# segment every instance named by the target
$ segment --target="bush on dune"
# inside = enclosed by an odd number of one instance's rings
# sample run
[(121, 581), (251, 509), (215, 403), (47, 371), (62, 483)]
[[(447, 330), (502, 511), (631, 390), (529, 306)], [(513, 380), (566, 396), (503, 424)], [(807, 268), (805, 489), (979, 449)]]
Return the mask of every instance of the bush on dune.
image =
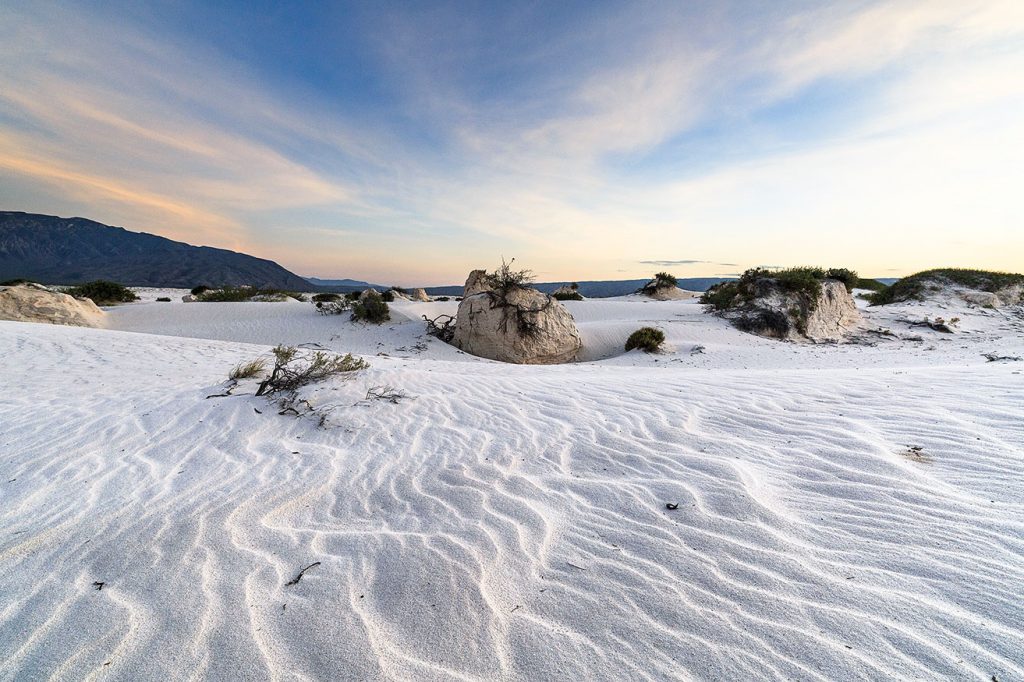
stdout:
[(138, 300), (138, 296), (128, 288), (118, 283), (102, 280), (98, 280), (67, 289), (66, 293), (76, 298), (89, 298), (97, 305), (114, 305), (120, 303), (130, 302)]
[(859, 278), (856, 272), (845, 268), (832, 268), (808, 267), (804, 266), (775, 270), (763, 268), (752, 268), (744, 272), (738, 280), (720, 283), (709, 288), (701, 297), (700, 302), (709, 305), (713, 310), (722, 311), (733, 309), (751, 302), (759, 294), (759, 282), (773, 282), (784, 292), (798, 294), (808, 303), (811, 310), (822, 289), (822, 282), (828, 279), (837, 280), (843, 282), (848, 291), (852, 290)]
[(268, 395), (281, 392), (293, 392), (306, 385), (320, 381), (332, 376), (361, 370), (369, 366), (366, 361), (348, 354), (342, 356), (320, 351), (307, 356), (300, 355), (297, 348), (280, 345), (272, 350), (275, 357), (275, 363), (269, 377), (262, 382), (256, 392), (257, 396)]
[(572, 301), (583, 301), (584, 299), (581, 294), (578, 293), (578, 291), (572, 291), (568, 292), (555, 292), (551, 295), (557, 300), (562, 301), (574, 300)]
[(352, 321), (363, 321), (378, 324), (390, 320), (390, 312), (386, 301), (381, 294), (371, 290), (357, 302), (353, 308), (352, 317)]
[(486, 274), (486, 282), (494, 291), (502, 295), (514, 289), (521, 289), (528, 288), (534, 281), (534, 276), (531, 270), (513, 270), (512, 265), (515, 260), (514, 258), (507, 263), (503, 261), (501, 266), (493, 272)]
[(624, 347), (627, 352), (634, 349), (640, 349), (649, 353), (657, 352), (661, 347), (665, 340), (665, 335), (663, 331), (652, 327), (643, 327), (633, 332), (627, 340)]
[(301, 301), (307, 301), (306, 295), (302, 293), (269, 288), (263, 289), (247, 286), (234, 286), (230, 285), (215, 289), (198, 287), (192, 291), (201, 290), (199, 294), (194, 294), (200, 302), (246, 302), (258, 297), (264, 298), (271, 301), (275, 298), (281, 299), (288, 297)]
[(234, 368), (229, 374), (229, 379), (238, 381), (237, 380), (256, 377), (264, 371), (266, 362), (262, 359), (258, 359), (245, 363), (241, 363)]
[(875, 293), (869, 299), (872, 305), (883, 305), (908, 301), (913, 299), (922, 300), (927, 292), (944, 284), (958, 285), (971, 289), (992, 293), (1017, 285), (1024, 286), (1024, 274), (967, 269), (944, 268), (924, 271), (905, 277)]

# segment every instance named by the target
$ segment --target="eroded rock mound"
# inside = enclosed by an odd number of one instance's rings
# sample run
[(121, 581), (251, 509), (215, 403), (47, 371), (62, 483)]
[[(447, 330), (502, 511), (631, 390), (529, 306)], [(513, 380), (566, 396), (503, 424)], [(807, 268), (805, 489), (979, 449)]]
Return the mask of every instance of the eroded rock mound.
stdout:
[(712, 288), (703, 296), (702, 301), (710, 304), (712, 309), (733, 322), (738, 329), (763, 336), (791, 340), (834, 341), (842, 340), (861, 323), (861, 317), (847, 285), (842, 281), (825, 277), (822, 270), (811, 268), (799, 268), (777, 273), (761, 270), (746, 271), (738, 282), (727, 282)]
[(558, 364), (572, 361), (582, 348), (582, 341), (572, 315), (556, 299), (533, 288), (517, 286), (497, 289), (483, 270), (471, 272), (466, 284), (466, 294), (459, 305), (452, 344), (472, 355), (517, 364)]
[(463, 297), (467, 297), (481, 292), (490, 290), (491, 286), (486, 271), (481, 269), (471, 271), (465, 283)]
[(418, 288), (413, 290), (412, 295), (412, 300), (419, 302), (430, 302), (431, 299), (423, 288)]
[(658, 273), (655, 277), (642, 287), (636, 292), (657, 300), (665, 301), (668, 300), (683, 300), (695, 298), (699, 296), (698, 292), (693, 292), (681, 289), (677, 285), (677, 279), (673, 276), (666, 273)]
[(89, 299), (77, 299), (69, 295), (33, 283), (0, 288), (0, 320), (21, 321), (87, 327), (102, 327), (105, 313)]

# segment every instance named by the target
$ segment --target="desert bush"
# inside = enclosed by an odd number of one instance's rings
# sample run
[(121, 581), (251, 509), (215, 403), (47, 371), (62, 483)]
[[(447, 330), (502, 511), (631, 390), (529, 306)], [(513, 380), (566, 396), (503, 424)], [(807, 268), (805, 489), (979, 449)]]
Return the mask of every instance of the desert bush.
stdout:
[(847, 268), (830, 268), (825, 273), (825, 278), (838, 280), (843, 282), (848, 292), (851, 292), (860, 279), (858, 273)]
[(936, 288), (944, 283), (955, 284), (973, 289), (994, 293), (1002, 289), (1016, 285), (1024, 285), (1024, 274), (967, 269), (946, 268), (923, 271), (901, 279), (872, 295), (870, 300), (873, 305), (883, 305), (917, 299), (922, 299), (930, 288)]
[(700, 299), (701, 303), (711, 306), (712, 309), (719, 311), (730, 309), (734, 307), (734, 302), (739, 293), (739, 285), (737, 282), (727, 281), (712, 286), (703, 293)]
[(159, 297), (155, 299), (158, 302), (171, 302), (171, 299), (168, 297)]
[(773, 283), (785, 292), (797, 294), (807, 307), (807, 312), (812, 311), (822, 290), (822, 281), (826, 279), (836, 279), (843, 281), (848, 290), (857, 279), (856, 272), (843, 268), (824, 269), (817, 267), (795, 267), (784, 269), (751, 268), (745, 271), (737, 281), (724, 282), (711, 287), (701, 297), (701, 302), (710, 305), (712, 309), (720, 311), (732, 309), (745, 305), (758, 296), (762, 283)]
[(576, 282), (572, 282), (570, 285), (570, 289), (574, 291), (578, 291), (580, 285)]
[(390, 320), (390, 312), (387, 303), (380, 293), (373, 291), (369, 291), (363, 299), (354, 304), (352, 315), (352, 320), (357, 321), (362, 321), (379, 324), (384, 322)]
[(380, 294), (381, 299), (386, 303), (394, 302), (395, 298), (393, 290), (388, 290)]
[(397, 286), (392, 286), (391, 288), (390, 286), (390, 291), (400, 293), (398, 294), (408, 295), (408, 290), (404, 288)]
[(196, 296), (199, 301), (206, 302), (242, 302), (247, 301), (253, 296), (260, 292), (256, 289), (246, 286), (225, 286), (218, 289), (207, 289)]
[(20, 278), (12, 279), (0, 282), (0, 286), (14, 286), (26, 284), (34, 284), (31, 280)]
[(441, 315), (432, 319), (423, 314), (422, 318), (426, 324), (426, 333), (440, 339), (446, 343), (450, 343), (454, 337), (456, 317), (448, 315)]
[(446, 302), (451, 300), (451, 298), (447, 296), (441, 296), (434, 299), (435, 301)]
[(229, 379), (236, 381), (242, 379), (252, 378), (257, 376), (264, 371), (266, 364), (265, 360), (261, 359), (257, 359), (249, 362), (238, 364), (229, 374)]
[(508, 262), (502, 261), (502, 265), (493, 272), (486, 274), (486, 282), (493, 290), (502, 294), (512, 290), (526, 288), (534, 282), (534, 276), (531, 270), (513, 270), (512, 266), (515, 260), (514, 258)]
[(665, 340), (665, 335), (663, 331), (652, 327), (643, 327), (633, 332), (627, 340), (624, 347), (627, 352), (638, 348), (648, 353), (657, 352), (661, 347)]
[(342, 299), (342, 295), (335, 293), (317, 293), (312, 296), (312, 302), (334, 302), (338, 301)]
[(651, 295), (655, 294), (658, 289), (674, 288), (678, 285), (678, 281), (676, 277), (666, 272), (660, 272), (655, 274), (653, 278), (645, 285), (638, 289), (636, 293)]
[(102, 280), (98, 280), (67, 289), (66, 293), (76, 298), (89, 298), (97, 305), (111, 305), (138, 300), (138, 296), (129, 289), (118, 283)]
[(190, 294), (197, 297), (211, 289), (211, 287), (206, 285), (199, 285), (190, 290)]
[(352, 309), (353, 303), (345, 299), (333, 301), (318, 301), (313, 304), (320, 315), (338, 315), (343, 313)]
[(308, 301), (307, 297), (303, 293), (270, 288), (261, 289), (249, 286), (233, 286), (229, 285), (216, 289), (208, 289), (197, 295), (197, 300), (203, 302), (247, 302), (256, 297), (266, 297), (271, 298), (283, 296), (294, 298), (301, 301)]
[(665, 272), (660, 272), (655, 274), (654, 279), (655, 288), (667, 288), (676, 287), (678, 283), (677, 277)]
[(578, 293), (578, 291), (572, 291), (568, 292), (556, 292), (551, 295), (557, 300), (562, 301), (571, 300), (580, 301), (584, 300), (583, 296)]
[(292, 393), (303, 386), (323, 380), (331, 376), (357, 371), (370, 366), (363, 359), (354, 357), (350, 354), (342, 356), (320, 351), (304, 356), (300, 355), (297, 348), (280, 345), (273, 349), (275, 363), (269, 377), (262, 382), (256, 392), (257, 396), (286, 392)]

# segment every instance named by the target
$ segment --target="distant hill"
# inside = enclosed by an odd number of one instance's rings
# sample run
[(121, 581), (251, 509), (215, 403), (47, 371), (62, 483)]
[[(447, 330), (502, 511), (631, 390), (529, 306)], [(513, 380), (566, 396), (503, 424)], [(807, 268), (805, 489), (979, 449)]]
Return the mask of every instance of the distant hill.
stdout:
[[(599, 298), (621, 296), (633, 293), (651, 280), (647, 278), (638, 280), (593, 281), (579, 281), (579, 291), (585, 298)], [(680, 278), (677, 285), (681, 288), (693, 291), (704, 291), (715, 284), (731, 278)], [(461, 284), (452, 286), (430, 287), (426, 288), (427, 293), (434, 296), (449, 295), (461, 295), (463, 290)], [(539, 290), (546, 293), (550, 293), (560, 287), (572, 282), (559, 282), (541, 283), (533, 285)]]
[(362, 291), (368, 288), (373, 288), (379, 291), (388, 290), (390, 286), (369, 283), (364, 281), (349, 279), (324, 279), (313, 277), (304, 277), (308, 282), (315, 286), (318, 290), (339, 292), (358, 291)]
[(194, 246), (150, 234), (134, 232), (82, 218), (67, 218), (0, 210), (0, 281), (17, 278), (24, 278), (42, 283), (73, 284), (99, 279), (111, 280), (130, 286), (156, 286), (189, 288), (202, 284), (213, 286), (246, 284), (258, 287), (305, 291), (317, 289), (304, 279), (271, 261), (224, 249)]

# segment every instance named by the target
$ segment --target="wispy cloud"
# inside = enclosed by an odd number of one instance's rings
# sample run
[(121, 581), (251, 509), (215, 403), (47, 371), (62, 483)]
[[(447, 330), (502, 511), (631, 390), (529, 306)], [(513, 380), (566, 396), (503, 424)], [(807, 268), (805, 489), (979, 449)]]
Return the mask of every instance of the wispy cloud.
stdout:
[(738, 265), (734, 263), (720, 263), (704, 260), (695, 260), (683, 259), (681, 260), (641, 260), (637, 263), (648, 265), (664, 266), (668, 267), (701, 264), (708, 264), (720, 266), (734, 267)]

